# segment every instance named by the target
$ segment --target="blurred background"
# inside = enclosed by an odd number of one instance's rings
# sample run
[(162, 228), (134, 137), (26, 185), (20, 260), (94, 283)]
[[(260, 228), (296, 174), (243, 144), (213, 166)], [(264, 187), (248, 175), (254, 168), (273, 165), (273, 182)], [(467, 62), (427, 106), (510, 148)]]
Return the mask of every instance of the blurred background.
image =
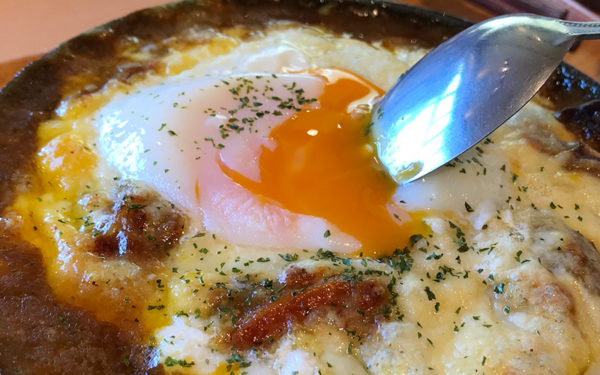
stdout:
[[(38, 0), (2, 0), (0, 16), (0, 88), (5, 83), (28, 62), (53, 48), (58, 44), (88, 29), (141, 8), (167, 3), (165, 0)], [(474, 21), (480, 21), (495, 15), (516, 12), (525, 12), (534, 13), (572, 20), (600, 22), (600, 0), (418, 0), (404, 0), (403, 2), (426, 7), (462, 17)], [(585, 41), (565, 60), (600, 82), (600, 41)]]

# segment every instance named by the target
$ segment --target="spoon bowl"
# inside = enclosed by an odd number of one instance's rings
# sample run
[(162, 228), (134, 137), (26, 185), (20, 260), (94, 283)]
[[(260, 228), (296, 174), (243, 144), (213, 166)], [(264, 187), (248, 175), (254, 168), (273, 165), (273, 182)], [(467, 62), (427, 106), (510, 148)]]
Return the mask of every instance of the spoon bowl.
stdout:
[(419, 178), (452, 160), (482, 140), (524, 106), (544, 84), (569, 50), (579, 38), (600, 38), (600, 24), (572, 22), (526, 14), (518, 14), (493, 18), (470, 27), (442, 44), (428, 54), (400, 78), (375, 109), (373, 116), (373, 132), (379, 157), (392, 177), (399, 183), (406, 183)]

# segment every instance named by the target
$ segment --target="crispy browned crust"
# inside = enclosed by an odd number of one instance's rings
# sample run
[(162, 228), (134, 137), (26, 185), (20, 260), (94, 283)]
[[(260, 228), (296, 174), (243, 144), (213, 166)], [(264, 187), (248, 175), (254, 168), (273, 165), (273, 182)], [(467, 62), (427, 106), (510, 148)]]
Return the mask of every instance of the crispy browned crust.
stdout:
[[(367, 40), (386, 39), (391, 43), (409, 40), (424, 46), (434, 46), (469, 25), (467, 21), (420, 8), (384, 1), (374, 3), (362, 0), (191, 0), (137, 12), (87, 32), (67, 42), (27, 67), (0, 91), (0, 161), (0, 210), (6, 208), (12, 200), (15, 189), (24, 180), (30, 168), (38, 124), (50, 118), (62, 98), (97, 90), (112, 78), (126, 79), (136, 73), (151, 68), (148, 64), (131, 61), (123, 54), (124, 48), (135, 49), (151, 43), (156, 45), (153, 54), (157, 57), (167, 52), (165, 39), (182, 35), (191, 28), (218, 28), (241, 24), (259, 28), (270, 20), (283, 19), (325, 26), (333, 31), (352, 33), (355, 37)], [(15, 329), (22, 327), (19, 336), (6, 331), (0, 337), (0, 346), (17, 348), (35, 345), (35, 349), (48, 354), (43, 365), (38, 359), (27, 355), (27, 350), (0, 350), (0, 373), (34, 372), (55, 373), (76, 369), (86, 373), (144, 373), (151, 367), (137, 343), (109, 324), (96, 321), (91, 314), (58, 303), (45, 283), (39, 255), (21, 240), (5, 233), (0, 238), (1, 257), (16, 272), (0, 270), (0, 302), (4, 307), (0, 319), (0, 328)], [(600, 98), (600, 85), (564, 63), (541, 92), (557, 109)], [(56, 317), (65, 316), (71, 330), (53, 339), (34, 341), (34, 332), (54, 332), (65, 321), (45, 320), (39, 313), (40, 309)], [(71, 356), (60, 359), (53, 354), (58, 345), (72, 349), (83, 342), (81, 350), (70, 350)], [(126, 353), (130, 353), (127, 361), (122, 361)], [(72, 77), (85, 77), (77, 81)]]
[(152, 359), (158, 355), (156, 349), (151, 349), (136, 342), (135, 330), (121, 330), (109, 323), (97, 321), (92, 314), (57, 301), (45, 280), (45, 270), (39, 250), (16, 239), (1, 233), (0, 238), (0, 292), (0, 356), (0, 374), (64, 374), (68, 373), (89, 374), (157, 374), (163, 371), (159, 368), (155, 368)]
[(560, 121), (585, 144), (594, 150), (600, 153), (600, 100), (595, 100), (586, 103), (578, 107), (569, 107), (564, 109), (555, 116)]

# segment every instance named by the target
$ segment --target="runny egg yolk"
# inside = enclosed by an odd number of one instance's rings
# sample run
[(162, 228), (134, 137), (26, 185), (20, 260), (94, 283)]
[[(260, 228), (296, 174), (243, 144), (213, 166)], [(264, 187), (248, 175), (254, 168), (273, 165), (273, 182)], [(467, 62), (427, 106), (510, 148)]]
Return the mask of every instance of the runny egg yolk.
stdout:
[[(276, 204), (292, 212), (324, 218), (341, 230), (361, 242), (361, 254), (374, 256), (388, 254), (406, 245), (411, 235), (424, 232), (424, 225), (414, 215), (410, 216), (392, 203), (392, 198), (397, 186), (377, 160), (367, 133), (370, 115), (356, 110), (358, 104), (365, 104), (372, 108), (373, 101), (384, 92), (364, 79), (349, 72), (337, 70), (325, 70), (316, 72), (325, 78), (326, 84), (316, 106), (307, 105), (299, 112), (272, 130), (269, 136), (275, 141), (276, 146), (270, 149), (263, 146), (259, 159), (260, 181), (255, 181), (220, 164), (224, 172), (236, 182), (267, 202)], [(326, 231), (323, 236), (329, 235)]]

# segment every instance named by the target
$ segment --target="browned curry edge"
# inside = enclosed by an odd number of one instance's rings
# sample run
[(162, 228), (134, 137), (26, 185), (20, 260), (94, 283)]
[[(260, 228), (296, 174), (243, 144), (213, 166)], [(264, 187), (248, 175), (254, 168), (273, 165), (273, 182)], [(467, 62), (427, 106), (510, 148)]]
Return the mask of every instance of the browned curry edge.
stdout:
[[(13, 199), (14, 187), (26, 180), (35, 146), (37, 124), (52, 117), (61, 97), (98, 89), (110, 79), (123, 73), (123, 66), (130, 62), (119, 54), (119, 47), (130, 42), (131, 38), (137, 38), (140, 46), (155, 42), (157, 54), (166, 52), (161, 41), (170, 36), (177, 35), (190, 28), (224, 27), (237, 24), (259, 26), (272, 19), (284, 19), (325, 26), (335, 32), (351, 32), (355, 37), (367, 40), (403, 38), (425, 46), (434, 46), (471, 24), (467, 21), (421, 8), (390, 2), (315, 0), (205, 0), (190, 0), (137, 12), (99, 27), (66, 42), (53, 51), (28, 66), (0, 91), (0, 128), (3, 132), (0, 142), (0, 208), (4, 210)], [(105, 351), (110, 356), (84, 369), (89, 373), (147, 373), (150, 356), (130, 338), (125, 337), (113, 326), (95, 320), (92, 315), (56, 301), (41, 276), (36, 279), (27, 280), (24, 275), (44, 275), (38, 251), (5, 231), (0, 237), (0, 258), (7, 264), (14, 266), (14, 273), (0, 275), (0, 303), (24, 306), (29, 302), (33, 308), (42, 308), (70, 319), (67, 325), (72, 332), (62, 344), (78, 345), (83, 338), (89, 341), (88, 349), (75, 353), (71, 359), (72, 363), (64, 363), (60, 366), (48, 362), (47, 367), (25, 366), (24, 361), (35, 362), (35, 357), (13, 355), (10, 359), (5, 351), (0, 351), (0, 373), (25, 373), (42, 370), (46, 373), (60, 373), (65, 369), (76, 368), (76, 361), (99, 355), (93, 350), (103, 350), (107, 343), (113, 343), (114, 348)], [(578, 105), (586, 101), (600, 98), (600, 85), (568, 65), (562, 64), (542, 91), (558, 109), (567, 106)], [(0, 347), (27, 345), (33, 329), (56, 329), (57, 322), (48, 322), (39, 317), (39, 321), (29, 321), (27, 307), (20, 310), (22, 321), (6, 314), (0, 314), (0, 327), (25, 330), (20, 341), (10, 331), (0, 332)], [(68, 79), (74, 75), (84, 75), (90, 78), (92, 85), (75, 85)], [(41, 343), (39, 349), (52, 355), (51, 341)], [(93, 332), (100, 336), (96, 341), (83, 333)]]

